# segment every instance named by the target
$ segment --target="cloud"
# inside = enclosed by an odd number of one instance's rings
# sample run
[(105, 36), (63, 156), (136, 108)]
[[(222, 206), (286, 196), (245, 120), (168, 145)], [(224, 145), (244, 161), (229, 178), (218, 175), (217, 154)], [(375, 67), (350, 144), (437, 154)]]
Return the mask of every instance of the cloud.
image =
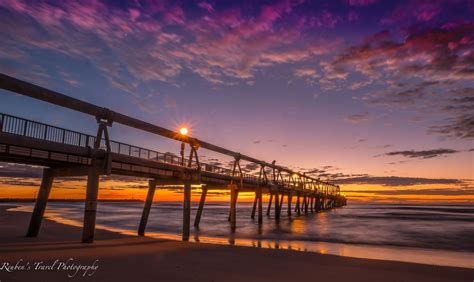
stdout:
[(26, 165), (10, 163), (0, 163), (0, 177), (14, 177), (35, 178), (40, 178), (42, 175), (42, 169), (41, 167)]
[(419, 115), (426, 115), (426, 111), (439, 113), (441, 117), (438, 121), (426, 120), (436, 123), (427, 127), (428, 133), (443, 135), (459, 138), (474, 138), (474, 115), (470, 109), (474, 106), (472, 90), (468, 83), (474, 79), (474, 30), (474, 22), (465, 22), (445, 24), (434, 27), (408, 27), (402, 33), (404, 40), (399, 40), (400, 36), (387, 30), (380, 31), (370, 36), (365, 37), (360, 44), (349, 47), (331, 61), (326, 61), (321, 63), (324, 72), (320, 81), (322, 88), (332, 89), (343, 80), (349, 81), (351, 77), (361, 77), (347, 87), (353, 91), (376, 82), (380, 86), (360, 94), (354, 94), (353, 98), (371, 105), (383, 106), (393, 110), (396, 107), (406, 110), (410, 110)]
[(429, 130), (430, 133), (436, 133), (448, 136), (462, 138), (464, 139), (467, 138), (471, 139), (474, 138), (474, 114), (469, 115), (465, 114), (466, 115), (461, 115), (454, 118), (450, 118), (445, 120), (443, 125), (435, 125), (430, 127)]
[(8, 177), (0, 176), (0, 185), (19, 186), (24, 186), (28, 187), (35, 186), (39, 186), (40, 184), (40, 180), (36, 178), (30, 179), (22, 177), (16, 177), (10, 176)]
[[(8, 53), (26, 56), (32, 52), (23, 52), (32, 48), (45, 50), (77, 59), (86, 60), (96, 67), (112, 86), (127, 93), (142, 107), (154, 108), (151, 102), (143, 102), (143, 94), (139, 94), (141, 85), (154, 81), (162, 81), (175, 85), (179, 75), (185, 70), (189, 70), (214, 84), (234, 84), (241, 80), (246, 81), (252, 79), (258, 70), (276, 65), (302, 61), (310, 57), (328, 53), (337, 42), (333, 40), (325, 42), (313, 38), (309, 39), (301, 34), (310, 28), (292, 14), (296, 6), (303, 5), (303, 1), (292, 1), (282, 0), (255, 7), (245, 13), (238, 7), (226, 8), (217, 10), (208, 2), (202, 1), (196, 5), (207, 11), (206, 16), (197, 16), (185, 10), (178, 1), (141, 1), (129, 2), (125, 8), (101, 1), (86, 1), (86, 3), (37, 1), (29, 3), (21, 1), (1, 1), (0, 16), (5, 19), (0, 26), (0, 32), (5, 48), (18, 51)], [(321, 19), (328, 25), (333, 25), (334, 18), (328, 11)], [(17, 28), (14, 32), (7, 23), (14, 23)]]
[(305, 77), (314, 78), (320, 77), (315, 69), (311, 68), (297, 68), (293, 70), (294, 77), (295, 76), (299, 78)]
[(377, 0), (347, 0), (345, 1), (348, 5), (353, 6), (366, 6), (371, 5), (379, 1)]
[(432, 150), (425, 150), (417, 151), (413, 150), (401, 151), (395, 151), (386, 153), (385, 155), (390, 156), (396, 156), (398, 155), (410, 158), (419, 158), (426, 159), (431, 158), (452, 154), (458, 153), (461, 151), (450, 149), (434, 149)]
[(356, 124), (357, 124), (368, 121), (368, 119), (369, 113), (367, 112), (364, 113), (351, 115), (344, 118), (344, 121), (349, 123)]
[(447, 27), (407, 29), (404, 41), (395, 40), (396, 36), (391, 34), (387, 31), (383, 31), (368, 37), (359, 45), (352, 46), (341, 54), (332, 62), (328, 63), (332, 68), (338, 68), (342, 70), (349, 68), (372, 79), (377, 79), (381, 77), (381, 70), (386, 75), (413, 75), (417, 77), (438, 81), (455, 80), (467, 80), (473, 78), (472, 67), (472, 50), (474, 46), (474, 23), (465, 23)]
[(213, 8), (212, 4), (211, 4), (207, 2), (201, 2), (197, 4), (198, 6), (199, 7), (205, 10), (210, 13), (213, 13), (214, 12), (214, 8)]
[(256, 171), (260, 169), (260, 165), (253, 163), (248, 163), (244, 166), (243, 166), (242, 170), (246, 173), (256, 172)]
[(449, 99), (449, 104), (444, 107), (443, 111), (449, 114), (450, 116), (436, 125), (431, 126), (428, 131), (431, 133), (435, 133), (458, 138), (465, 139), (474, 138), (474, 113), (472, 109), (474, 108), (474, 88), (467, 87), (465, 88), (455, 89), (450, 92), (450, 96), (455, 98)]
[(330, 12), (326, 10), (323, 10), (323, 11), (315, 15), (308, 18), (307, 21), (310, 27), (320, 27), (333, 28), (339, 23), (343, 21), (343, 17), (339, 15)]
[(371, 184), (387, 186), (409, 186), (425, 184), (453, 184), (460, 185), (465, 183), (465, 181), (458, 179), (429, 178), (404, 177), (390, 176), (381, 176), (383, 177), (375, 176), (363, 176), (359, 177), (350, 177), (334, 179), (333, 182), (337, 184)]
[(344, 190), (343, 193), (367, 193), (381, 195), (428, 195), (451, 196), (463, 196), (474, 195), (474, 190), (471, 186), (467, 188), (448, 188), (426, 189), (405, 189), (383, 190)]
[(381, 23), (386, 24), (392, 24), (400, 22), (428, 22), (436, 18), (440, 13), (443, 5), (450, 3), (451, 6), (453, 3), (448, 1), (434, 0), (412, 0), (402, 4), (390, 13), (381, 19)]

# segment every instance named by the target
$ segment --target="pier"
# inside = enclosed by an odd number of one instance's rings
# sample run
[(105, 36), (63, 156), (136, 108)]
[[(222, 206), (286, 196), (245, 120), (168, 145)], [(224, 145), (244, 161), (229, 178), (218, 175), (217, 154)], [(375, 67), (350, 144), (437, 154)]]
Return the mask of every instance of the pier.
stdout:
[[(43, 176), (26, 236), (33, 237), (38, 235), (54, 179), (58, 177), (87, 176), (82, 242), (89, 243), (94, 242), (94, 236), (100, 175), (121, 175), (147, 178), (149, 186), (137, 234), (141, 236), (145, 235), (147, 223), (156, 188), (162, 185), (179, 185), (183, 190), (183, 219), (182, 240), (188, 240), (190, 235), (191, 217), (191, 186), (199, 186), (202, 190), (194, 226), (199, 226), (202, 213), (204, 212), (207, 193), (209, 189), (230, 190), (229, 215), (227, 219), (233, 231), (237, 228), (236, 214), (239, 192), (251, 192), (255, 194), (252, 211), (249, 215), (254, 220), (256, 216), (259, 224), (263, 223), (263, 195), (268, 194), (270, 199), (266, 208), (266, 215), (273, 214), (274, 220), (280, 220), (281, 212), (286, 212), (288, 216), (316, 213), (346, 205), (346, 199), (341, 193), (338, 185), (298, 172), (272, 162), (263, 161), (132, 117), (2, 74), (0, 74), (0, 87), (11, 92), (47, 102), (92, 116), (97, 121), (97, 134), (93, 135), (74, 130), (62, 128), (26, 119), (16, 116), (0, 113), (0, 161), (4, 162), (43, 166)], [(129, 127), (176, 140), (181, 143), (180, 155), (164, 153), (120, 142), (109, 136), (108, 130), (115, 122)], [(232, 167), (226, 168), (199, 161), (199, 152), (200, 147), (233, 158)], [(242, 162), (253, 163), (259, 167), (259, 174), (245, 173), (241, 167)]]

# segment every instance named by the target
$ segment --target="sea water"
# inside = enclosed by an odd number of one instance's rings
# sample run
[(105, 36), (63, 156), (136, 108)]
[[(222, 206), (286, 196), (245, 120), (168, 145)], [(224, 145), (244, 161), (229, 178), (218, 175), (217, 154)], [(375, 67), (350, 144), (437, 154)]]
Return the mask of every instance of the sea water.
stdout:
[[(250, 219), (252, 203), (238, 203), (237, 214), (237, 229), (233, 232), (228, 221), (229, 203), (206, 203), (202, 216), (199, 228), (191, 227), (191, 241), (281, 249), (288, 249), (354, 257), (402, 261), (430, 264), (466, 267), (474, 268), (474, 205), (438, 204), (363, 204), (351, 203), (347, 206), (323, 212), (298, 215), (293, 211), (291, 218), (287, 214), (287, 206), (283, 207), (280, 221), (274, 220), (274, 208), (269, 217), (265, 215), (266, 209), (265, 205), (263, 224), (259, 225), (256, 218)], [(97, 227), (126, 234), (136, 234), (143, 207), (143, 202), (98, 202)], [(168, 202), (155, 202), (152, 206), (146, 231), (148, 236), (180, 240), (182, 231), (182, 203)], [(78, 226), (82, 226), (84, 204), (80, 202), (49, 202), (46, 217), (59, 222)], [(33, 204), (21, 203), (19, 207), (12, 210), (23, 211), (31, 211)], [(197, 203), (192, 204), (192, 222), (197, 209)]]

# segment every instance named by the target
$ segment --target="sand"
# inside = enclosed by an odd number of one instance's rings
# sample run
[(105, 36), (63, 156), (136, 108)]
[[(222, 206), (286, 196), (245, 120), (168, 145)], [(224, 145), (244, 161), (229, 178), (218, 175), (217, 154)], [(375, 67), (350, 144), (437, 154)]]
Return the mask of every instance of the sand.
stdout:
[[(5, 207), (0, 207), (0, 267), (5, 267), (0, 272), (0, 282), (21, 281), (204, 281), (384, 281), (474, 281), (474, 269), (434, 266), (419, 264), (352, 258), (305, 252), (195, 243), (129, 236), (101, 230), (96, 231), (96, 242), (92, 244), (80, 244), (81, 228), (60, 224), (45, 219), (38, 238), (24, 238), (30, 214), (21, 212), (7, 212)], [(80, 265), (84, 267), (89, 266), (89, 270), (82, 269), (76, 272), (76, 268), (57, 270), (57, 266), (69, 259), (73, 259), (67, 265), (76, 267)], [(9, 263), (12, 268), (18, 262), (25, 267), (28, 262), (31, 270), (15, 270), (7, 273), (4, 263)], [(55, 270), (47, 270), (48, 266), (53, 265), (56, 259)]]

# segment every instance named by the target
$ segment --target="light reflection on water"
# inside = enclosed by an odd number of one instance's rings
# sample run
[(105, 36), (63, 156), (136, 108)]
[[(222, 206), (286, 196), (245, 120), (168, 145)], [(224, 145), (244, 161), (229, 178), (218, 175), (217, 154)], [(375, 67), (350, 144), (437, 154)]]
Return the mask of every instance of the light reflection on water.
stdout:
[[(470, 239), (474, 233), (473, 206), (366, 205), (353, 205), (322, 213), (288, 217), (282, 211), (282, 218), (278, 223), (271, 217), (264, 216), (264, 225), (258, 225), (257, 221), (250, 219), (251, 204), (239, 203), (236, 232), (231, 232), (230, 225), (227, 221), (228, 203), (211, 203), (206, 206), (202, 216), (200, 229), (191, 229), (191, 242), (197, 242), (313, 252), (353, 257), (401, 261), (440, 265), (467, 267), (474, 268), (474, 242)], [(98, 228), (135, 236), (140, 218), (143, 204), (134, 202), (99, 202), (97, 224)], [(176, 240), (181, 240), (182, 211), (180, 203), (154, 203), (147, 227), (147, 236)], [(50, 202), (45, 216), (57, 222), (82, 227), (83, 203)], [(32, 211), (32, 205), (23, 203), (19, 207), (11, 210), (22, 211)], [(197, 210), (193, 209), (193, 217)]]

